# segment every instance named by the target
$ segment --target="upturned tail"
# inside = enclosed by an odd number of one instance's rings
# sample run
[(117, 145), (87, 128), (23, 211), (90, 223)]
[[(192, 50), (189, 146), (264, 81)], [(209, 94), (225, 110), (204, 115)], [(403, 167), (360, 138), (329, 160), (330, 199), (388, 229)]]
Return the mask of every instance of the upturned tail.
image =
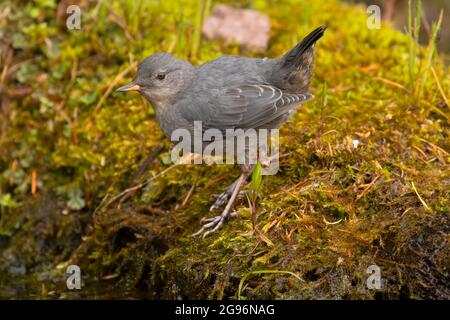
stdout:
[(304, 93), (308, 92), (308, 87), (313, 73), (314, 55), (314, 43), (323, 36), (326, 29), (326, 26), (321, 26), (310, 33), (298, 44), (294, 48), (288, 52), (277, 61), (278, 69), (271, 77), (272, 83), (281, 89), (289, 93)]
[(285, 67), (290, 66), (297, 66), (302, 62), (302, 57), (307, 50), (318, 40), (323, 36), (327, 26), (321, 26), (316, 29), (309, 34), (295, 47), (293, 49), (283, 56), (282, 60)]

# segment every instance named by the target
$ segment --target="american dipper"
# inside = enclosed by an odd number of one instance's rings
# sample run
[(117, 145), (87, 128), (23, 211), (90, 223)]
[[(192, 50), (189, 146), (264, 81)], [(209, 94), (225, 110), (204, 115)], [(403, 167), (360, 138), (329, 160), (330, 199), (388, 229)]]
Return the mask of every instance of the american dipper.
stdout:
[[(313, 31), (291, 50), (279, 59), (260, 59), (226, 55), (196, 67), (167, 53), (158, 52), (144, 59), (138, 68), (136, 76), (132, 82), (117, 89), (118, 92), (137, 91), (149, 100), (155, 111), (156, 121), (170, 140), (173, 130), (184, 128), (192, 132), (194, 128), (194, 121), (202, 121), (203, 129), (216, 128), (223, 132), (227, 129), (276, 129), (292, 115), (294, 108), (312, 98), (308, 88), (312, 75), (315, 42), (323, 36), (326, 26), (321, 26)], [(200, 230), (194, 234), (206, 236), (216, 231), (231, 214), (231, 208), (243, 184), (252, 171), (254, 166), (250, 165), (241, 165), (241, 176), (219, 196), (210, 210), (215, 209), (228, 202), (220, 216), (202, 220), (206, 222)]]

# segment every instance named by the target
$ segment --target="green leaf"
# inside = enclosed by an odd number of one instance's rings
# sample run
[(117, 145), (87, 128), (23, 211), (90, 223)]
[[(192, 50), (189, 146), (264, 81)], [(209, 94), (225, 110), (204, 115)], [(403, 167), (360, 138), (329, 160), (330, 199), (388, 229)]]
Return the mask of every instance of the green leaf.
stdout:
[(16, 203), (15, 202), (11, 195), (12, 194), (6, 193), (0, 197), (0, 206), (5, 207), (14, 207)]
[(23, 49), (28, 47), (29, 45), (29, 41), (25, 35), (21, 33), (14, 33), (12, 37), (12, 44), (13, 48), (18, 49)]
[(29, 80), (34, 79), (36, 78), (39, 71), (38, 67), (30, 62), (24, 62), (24, 63), (20, 65), (16, 74), (16, 78), (19, 82), (24, 83), (28, 82)]
[(80, 210), (85, 207), (85, 202), (82, 196), (82, 192), (80, 188), (76, 187), (69, 190), (68, 194), (69, 198), (69, 200), (67, 203), (70, 209), (75, 210)]
[(161, 161), (162, 161), (164, 165), (168, 165), (172, 164), (172, 161), (170, 153), (165, 153), (161, 155)]
[(326, 81), (323, 85), (321, 96), (322, 104), (323, 108), (324, 107), (327, 105), (328, 101), (328, 90)]
[(96, 92), (92, 92), (94, 93), (89, 93), (82, 95), (79, 99), (79, 101), (83, 104), (87, 106), (91, 105), (96, 101), (98, 96)]
[(251, 189), (257, 192), (260, 190), (261, 186), (262, 179), (261, 172), (261, 163), (258, 161), (253, 171), (252, 176)]

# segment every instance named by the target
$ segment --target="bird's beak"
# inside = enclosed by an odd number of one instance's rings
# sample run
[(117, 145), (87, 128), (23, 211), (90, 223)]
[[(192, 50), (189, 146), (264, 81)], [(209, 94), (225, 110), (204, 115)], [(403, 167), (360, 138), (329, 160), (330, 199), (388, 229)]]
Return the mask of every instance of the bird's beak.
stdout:
[(136, 91), (139, 91), (141, 87), (133, 82), (130, 83), (116, 89), (116, 92)]

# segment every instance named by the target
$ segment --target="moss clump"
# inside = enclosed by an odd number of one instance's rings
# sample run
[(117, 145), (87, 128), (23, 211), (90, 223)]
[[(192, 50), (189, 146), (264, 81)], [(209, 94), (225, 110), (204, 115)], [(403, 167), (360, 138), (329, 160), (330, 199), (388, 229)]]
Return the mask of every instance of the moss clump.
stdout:
[[(254, 233), (245, 198), (235, 206), (240, 215), (211, 237), (196, 240), (189, 236), (200, 227), (200, 218), (208, 214), (212, 194), (219, 192), (234, 179), (239, 170), (226, 166), (171, 166), (167, 162), (168, 147), (153, 118), (152, 109), (138, 96), (112, 94), (110, 90), (131, 76), (133, 63), (158, 50), (172, 52), (197, 64), (225, 54), (240, 53), (238, 48), (202, 40), (199, 51), (189, 45), (196, 32), (196, 4), (164, 2), (112, 1), (83, 7), (83, 31), (67, 31), (63, 11), (52, 1), (23, 4), (7, 1), (0, 4), (0, 12), (11, 11), (1, 19), (1, 67), (8, 75), (1, 84), (0, 196), (1, 214), (0, 227), (1, 275), (0, 296), (52, 298), (91, 297), (205, 298), (236, 299), (239, 281), (250, 272), (273, 270), (293, 272), (304, 280), (280, 273), (253, 274), (246, 280), (240, 295), (248, 299), (259, 298), (450, 298), (449, 193), (449, 108), (442, 94), (450, 91), (449, 69), (433, 57), (433, 75), (422, 79), (420, 96), (410, 82), (408, 37), (384, 24), (380, 30), (368, 30), (363, 9), (333, 1), (286, 1), (275, 8), (266, 1), (247, 1), (238, 5), (268, 13), (274, 26), (268, 56), (278, 56), (298, 42), (313, 27), (324, 24), (330, 28), (317, 46), (315, 75), (311, 89), (318, 98), (302, 107), (293, 120), (281, 129), (282, 163), (277, 176), (264, 176), (255, 220), (264, 237)], [(63, 268), (71, 262), (81, 265), (86, 286), (80, 294), (66, 291)], [(113, 197), (128, 188), (135, 172), (152, 149), (162, 145), (162, 151), (149, 165), (137, 183), (147, 181), (144, 188), (139, 188), (112, 202)], [(366, 289), (367, 268), (374, 263), (381, 268), (383, 290)], [(415, 73), (422, 75), (427, 49), (417, 48)]]

